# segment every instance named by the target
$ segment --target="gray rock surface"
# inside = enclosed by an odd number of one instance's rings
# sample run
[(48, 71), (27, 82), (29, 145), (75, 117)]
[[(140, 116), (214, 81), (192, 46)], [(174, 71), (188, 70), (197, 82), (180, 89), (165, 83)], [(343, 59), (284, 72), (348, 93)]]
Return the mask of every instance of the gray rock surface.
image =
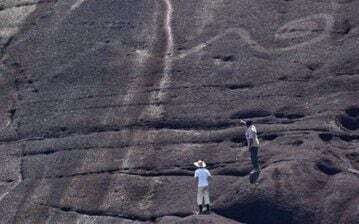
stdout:
[[(257, 0), (0, 0), (0, 223), (147, 223), (180, 224), (184, 223), (313, 224), (356, 224), (359, 219), (359, 103), (358, 99), (359, 81), (359, 0), (296, 1)], [(196, 187), (193, 177), (193, 161), (205, 159), (214, 175), (212, 188), (213, 214), (206, 216), (194, 216)], [(256, 124), (261, 142), (260, 157), (262, 171), (257, 184), (249, 184), (250, 160), (245, 144), (244, 128), (239, 125), (239, 119), (252, 119)]]

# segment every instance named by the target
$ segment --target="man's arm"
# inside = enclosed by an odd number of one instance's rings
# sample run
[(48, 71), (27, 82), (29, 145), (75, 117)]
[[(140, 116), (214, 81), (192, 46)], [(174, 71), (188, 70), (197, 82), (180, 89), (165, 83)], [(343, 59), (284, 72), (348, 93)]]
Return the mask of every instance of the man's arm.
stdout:
[(251, 128), (248, 129), (249, 133), (248, 131), (249, 135), (248, 138), (249, 139), (248, 144), (248, 148), (251, 148), (254, 144), (254, 139), (256, 134), (254, 130)]
[(242, 125), (246, 125), (246, 122), (244, 120), (240, 119), (240, 124)]
[[(245, 121), (242, 119), (240, 119), (239, 122), (240, 125), (245, 126), (246, 126), (246, 121)], [(238, 156), (239, 157), (236, 153), (235, 160), (238, 160)]]
[(248, 148), (251, 148), (254, 144), (254, 140), (255, 139), (251, 138), (249, 140)]
[(209, 181), (212, 180), (212, 176), (210, 172), (207, 170), (208, 178)]

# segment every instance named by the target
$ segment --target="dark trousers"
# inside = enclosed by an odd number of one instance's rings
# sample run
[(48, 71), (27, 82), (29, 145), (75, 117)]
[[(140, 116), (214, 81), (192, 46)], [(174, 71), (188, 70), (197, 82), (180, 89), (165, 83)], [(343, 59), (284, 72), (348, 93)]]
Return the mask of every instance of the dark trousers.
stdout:
[(250, 150), (251, 157), (251, 161), (254, 169), (258, 171), (260, 170), (258, 159), (258, 147), (250, 147), (249, 152)]

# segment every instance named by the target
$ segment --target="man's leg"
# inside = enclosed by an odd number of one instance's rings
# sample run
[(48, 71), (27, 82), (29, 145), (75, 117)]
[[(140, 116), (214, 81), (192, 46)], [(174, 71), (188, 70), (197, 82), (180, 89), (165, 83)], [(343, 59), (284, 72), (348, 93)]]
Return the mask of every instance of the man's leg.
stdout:
[(209, 192), (209, 188), (208, 186), (204, 188), (204, 200), (206, 207), (206, 213), (210, 213), (210, 201)]
[(197, 206), (199, 207), (199, 214), (202, 214), (203, 212), (203, 206), (201, 205)]
[(260, 171), (258, 159), (258, 147), (251, 147), (250, 149), (251, 159), (254, 170), (259, 171)]
[(203, 187), (198, 187), (197, 198), (197, 202), (199, 209), (199, 210), (200, 215), (203, 211), (203, 205), (202, 207), (203, 199)]

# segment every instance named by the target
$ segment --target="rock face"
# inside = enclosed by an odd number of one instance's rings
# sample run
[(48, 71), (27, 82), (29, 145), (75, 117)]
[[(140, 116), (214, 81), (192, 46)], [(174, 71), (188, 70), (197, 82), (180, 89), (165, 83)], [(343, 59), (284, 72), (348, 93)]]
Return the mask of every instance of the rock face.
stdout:
[[(256, 0), (0, 0), (0, 6), (0, 214), (0, 223), (149, 223), (178, 224), (182, 223), (215, 224), (247, 223), (252, 224), (352, 224), (359, 222), (359, 97), (359, 0), (296, 1)], [(193, 162), (199, 159), (206, 160), (214, 176), (211, 191), (213, 214), (208, 216), (194, 216), (196, 187), (193, 177)], [(239, 119), (252, 119), (258, 128), (261, 146), (259, 153), (262, 171), (257, 184), (249, 184), (250, 160), (245, 144), (244, 128), (239, 125)]]

